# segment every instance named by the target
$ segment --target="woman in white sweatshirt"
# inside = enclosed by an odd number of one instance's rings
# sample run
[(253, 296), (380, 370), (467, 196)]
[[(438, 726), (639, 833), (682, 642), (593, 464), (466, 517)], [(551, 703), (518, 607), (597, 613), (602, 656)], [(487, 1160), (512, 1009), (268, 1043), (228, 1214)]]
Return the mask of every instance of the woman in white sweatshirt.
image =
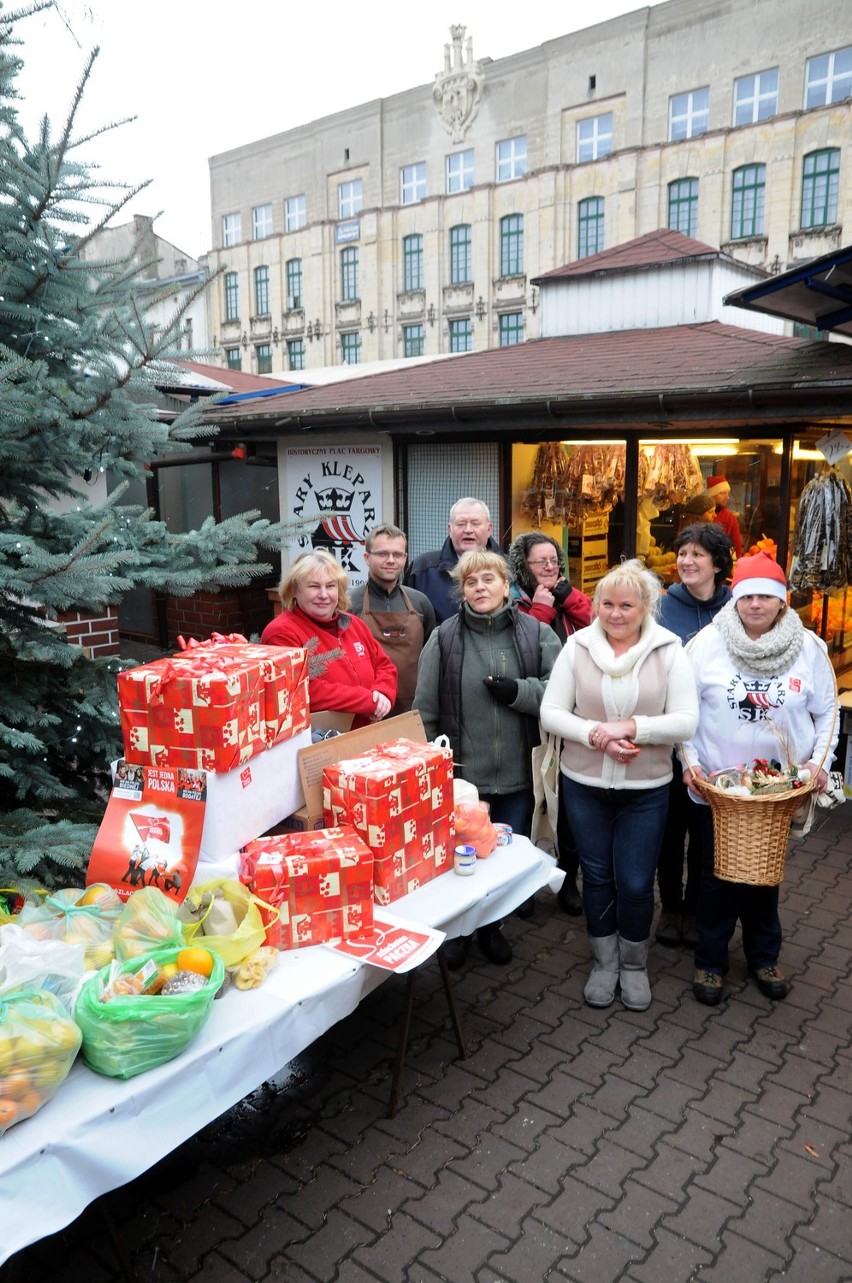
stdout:
[(673, 744), (691, 736), (697, 727), (698, 711), (694, 679), (679, 638), (654, 621), (660, 594), (660, 582), (639, 560), (632, 560), (615, 567), (596, 585), (592, 625), (569, 638), (554, 665), (541, 707), (542, 727), (564, 738), (561, 760), (565, 803), (576, 840), (583, 876), (583, 900), (594, 965), (583, 995), (589, 1006), (609, 1006), (619, 985), (624, 1006), (642, 1011), (651, 1003), (646, 958), (654, 909), (654, 876), (666, 817)]
[[(696, 735), (683, 745), (684, 780), (688, 786), (693, 778), (760, 758), (781, 760), (789, 751), (795, 764), (808, 766), (816, 776), (816, 789), (824, 790), (837, 736), (835, 682), (824, 643), (804, 628), (800, 619), (787, 605), (787, 584), (783, 569), (765, 552), (738, 560), (732, 581), (732, 599), (690, 644), (687, 654), (694, 670), (701, 714)], [(777, 965), (782, 939), (778, 909), (779, 887), (754, 886), (718, 879), (714, 873), (714, 842), (711, 809), (692, 794), (701, 845), (702, 872), (697, 911), (698, 941), (695, 954), (694, 996), (700, 1003), (718, 1005), (728, 967), (728, 946), (739, 919), (747, 965), (763, 995), (775, 1001), (785, 998), (790, 986)]]

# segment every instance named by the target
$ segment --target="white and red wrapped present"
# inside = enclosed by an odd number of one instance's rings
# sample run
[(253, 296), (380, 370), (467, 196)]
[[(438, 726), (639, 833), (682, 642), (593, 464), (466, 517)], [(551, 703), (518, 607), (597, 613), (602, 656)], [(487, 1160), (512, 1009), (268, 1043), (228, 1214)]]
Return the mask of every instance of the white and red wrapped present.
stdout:
[(241, 879), (253, 888), (256, 894), (278, 910), (278, 920), (267, 924), (267, 942), (281, 949), (290, 949), (347, 938), (371, 927), (373, 922), (373, 854), (353, 828), (342, 826), (302, 833), (289, 833), (261, 838), (247, 844), (242, 853)]
[(132, 763), (226, 772), (234, 769), (271, 746), (293, 736), (309, 725), (307, 652), (303, 649), (261, 646), (214, 634), (209, 642), (192, 644), (178, 655), (126, 670), (117, 677), (125, 760)]
[(323, 809), (326, 824), (351, 824), (373, 852), (375, 899), (380, 904), (389, 904), (452, 867), (453, 839), (453, 767), (451, 750), (430, 744), (401, 739), (368, 750), (359, 756), (328, 765), (323, 769)]

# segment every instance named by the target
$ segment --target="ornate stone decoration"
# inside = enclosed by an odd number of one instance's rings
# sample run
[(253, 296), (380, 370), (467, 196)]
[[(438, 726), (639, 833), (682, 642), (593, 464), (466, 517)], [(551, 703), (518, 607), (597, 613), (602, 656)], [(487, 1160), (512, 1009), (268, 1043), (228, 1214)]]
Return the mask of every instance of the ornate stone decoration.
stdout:
[(450, 27), (452, 46), (444, 44), (444, 70), (436, 74), (433, 96), (440, 117), (454, 143), (462, 143), (466, 132), (476, 115), (483, 90), (485, 77), (478, 63), (473, 56), (472, 38), (468, 38), (465, 50), (463, 46), (466, 26), (454, 25)]

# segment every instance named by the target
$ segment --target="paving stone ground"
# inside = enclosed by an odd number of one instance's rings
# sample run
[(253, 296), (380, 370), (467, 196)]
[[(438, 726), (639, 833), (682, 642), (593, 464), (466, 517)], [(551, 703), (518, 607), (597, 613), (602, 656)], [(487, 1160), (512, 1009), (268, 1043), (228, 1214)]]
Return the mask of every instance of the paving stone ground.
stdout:
[(691, 957), (682, 950), (651, 949), (654, 1002), (645, 1013), (589, 1009), (581, 999), (589, 952), (581, 923), (560, 914), (550, 893), (540, 893), (532, 920), (507, 923), (516, 961), (504, 970), (486, 964), (475, 951), (454, 981), (470, 1055), (459, 1062), (434, 964), (423, 969), (401, 1108), (392, 1121), (386, 1113), (402, 986), (391, 981), (277, 1076), (137, 1180), (97, 1203), (70, 1228), (20, 1253), (0, 1275), (46, 1283), (110, 1283), (123, 1277), (107, 1226), (114, 1223), (138, 1283), (535, 1283), (667, 1283), (848, 1282), (852, 1277), (852, 807), (847, 804), (794, 850), (782, 892), (783, 964), (794, 985), (785, 1003), (770, 1004), (748, 978), (737, 938), (726, 997), (719, 1009), (702, 1008), (690, 995)]

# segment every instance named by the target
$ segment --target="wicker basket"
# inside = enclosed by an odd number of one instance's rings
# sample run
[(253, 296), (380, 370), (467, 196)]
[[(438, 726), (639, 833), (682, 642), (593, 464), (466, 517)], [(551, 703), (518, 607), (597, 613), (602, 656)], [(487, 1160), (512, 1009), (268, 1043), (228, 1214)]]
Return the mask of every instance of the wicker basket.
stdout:
[(785, 859), (792, 818), (800, 806), (806, 803), (813, 788), (813, 782), (796, 789), (747, 797), (736, 795), (694, 777), (690, 786), (706, 800), (712, 810), (714, 837), (714, 874), (721, 880), (760, 886), (775, 886), (783, 880)]

